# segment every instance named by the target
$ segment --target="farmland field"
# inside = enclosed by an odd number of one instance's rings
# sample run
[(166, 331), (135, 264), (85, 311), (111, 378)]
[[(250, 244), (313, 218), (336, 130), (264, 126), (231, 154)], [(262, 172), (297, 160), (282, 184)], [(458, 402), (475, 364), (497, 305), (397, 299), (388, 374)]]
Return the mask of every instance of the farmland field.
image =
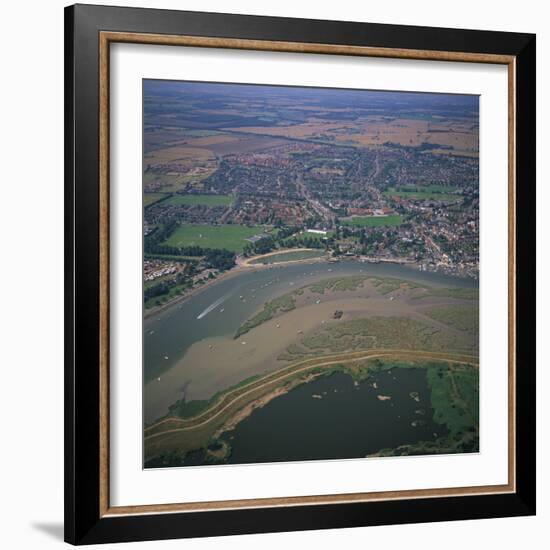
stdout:
[(163, 193), (145, 193), (143, 196), (143, 206), (146, 207), (159, 201), (167, 197), (167, 194)]
[(233, 200), (233, 197), (228, 195), (173, 195), (166, 203), (174, 206), (187, 205), (203, 205), (211, 207), (222, 206), (226, 206), (231, 204)]
[(236, 252), (241, 252), (246, 243), (246, 239), (264, 231), (263, 227), (259, 226), (250, 227), (235, 225), (181, 225), (163, 244), (170, 246), (176, 247), (195, 246), (199, 246), (203, 248), (214, 248), (218, 249), (222, 248)]
[(192, 183), (195, 188), (200, 189), (202, 180), (214, 172), (217, 167), (217, 162), (213, 153), (207, 148), (192, 147), (186, 146), (184, 141), (180, 145), (150, 150), (144, 154), (143, 161), (146, 168), (143, 175), (143, 181), (145, 192), (175, 192), (185, 189), (186, 185)]
[(461, 199), (461, 196), (455, 194), (440, 192), (440, 186), (431, 186), (423, 190), (396, 190), (391, 188), (381, 194), (385, 197), (396, 197), (413, 199), (448, 200), (454, 200)]
[(344, 225), (363, 227), (372, 227), (395, 226), (400, 226), (403, 222), (403, 217), (399, 215), (389, 215), (387, 216), (375, 216), (361, 217), (359, 216), (341, 220)]

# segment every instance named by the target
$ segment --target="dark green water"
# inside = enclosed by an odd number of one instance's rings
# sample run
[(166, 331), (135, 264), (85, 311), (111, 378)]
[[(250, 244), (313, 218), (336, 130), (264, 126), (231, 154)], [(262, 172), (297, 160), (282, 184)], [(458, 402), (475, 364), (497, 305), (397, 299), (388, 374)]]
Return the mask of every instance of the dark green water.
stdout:
[[(366, 381), (356, 385), (350, 376), (343, 373), (336, 373), (299, 386), (287, 394), (275, 399), (238, 424), (236, 428), (222, 436), (231, 446), (232, 452), (227, 462), (234, 464), (327, 459), (361, 458), (385, 448), (394, 448), (400, 445), (433, 440), (447, 433), (446, 427), (434, 423), (425, 368), (395, 368), (374, 374)], [(199, 464), (202, 457), (197, 456), (186, 459), (186, 465)], [(391, 396), (391, 400), (380, 401), (378, 395)], [(410, 392), (418, 392), (419, 402), (412, 398)]]

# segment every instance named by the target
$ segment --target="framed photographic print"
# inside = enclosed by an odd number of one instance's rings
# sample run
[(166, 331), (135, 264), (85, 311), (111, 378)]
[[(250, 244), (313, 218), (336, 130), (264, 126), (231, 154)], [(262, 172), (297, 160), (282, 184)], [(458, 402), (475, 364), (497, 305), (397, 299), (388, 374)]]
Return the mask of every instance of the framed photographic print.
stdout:
[(535, 255), (535, 36), (524, 34), (79, 5), (66, 8), (66, 394), (66, 541), (81, 544), (525, 515), (535, 514)]

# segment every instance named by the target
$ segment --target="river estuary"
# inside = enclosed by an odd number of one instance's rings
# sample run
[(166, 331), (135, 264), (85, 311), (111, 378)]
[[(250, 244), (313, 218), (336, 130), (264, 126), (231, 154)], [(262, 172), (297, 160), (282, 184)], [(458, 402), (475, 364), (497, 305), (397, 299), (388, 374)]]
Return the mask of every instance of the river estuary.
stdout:
[[(326, 278), (354, 275), (369, 275), (381, 277), (396, 277), (429, 284), (462, 287), (476, 287), (476, 281), (448, 276), (440, 273), (422, 272), (412, 268), (393, 264), (369, 264), (356, 261), (343, 261), (335, 264), (322, 261), (315, 263), (297, 263), (265, 268), (250, 268), (210, 286), (186, 299), (152, 315), (144, 321), (143, 360), (144, 400), (144, 421), (149, 423), (166, 413), (170, 404), (185, 395), (186, 399), (208, 398), (216, 392), (227, 387), (227, 382), (236, 383), (246, 377), (236, 373), (233, 378), (211, 377), (212, 381), (200, 386), (201, 370), (212, 372), (231, 369), (231, 365), (224, 364), (212, 365), (206, 356), (203, 363), (193, 367), (181, 366), (183, 357), (192, 347), (205, 340), (215, 342), (217, 338), (232, 338), (239, 326), (261, 308), (264, 303), (287, 292)], [(288, 407), (293, 407), (294, 399), (301, 400), (301, 393), (309, 394), (308, 404), (319, 409), (319, 414), (330, 414), (322, 411), (325, 407), (332, 408), (330, 402), (338, 398), (335, 393), (330, 400), (312, 399), (313, 387), (318, 384), (348, 384), (337, 377), (316, 381), (275, 400), (269, 407), (270, 411), (289, 401)], [(241, 424), (252, 429), (259, 412)], [(359, 400), (362, 393), (370, 391), (362, 387), (353, 394), (359, 401), (369, 403), (373, 400)], [(371, 409), (360, 412), (367, 417), (377, 413)], [(236, 440), (241, 436), (239, 425), (233, 434)], [(372, 406), (377, 407), (388, 404), (375, 400)]]

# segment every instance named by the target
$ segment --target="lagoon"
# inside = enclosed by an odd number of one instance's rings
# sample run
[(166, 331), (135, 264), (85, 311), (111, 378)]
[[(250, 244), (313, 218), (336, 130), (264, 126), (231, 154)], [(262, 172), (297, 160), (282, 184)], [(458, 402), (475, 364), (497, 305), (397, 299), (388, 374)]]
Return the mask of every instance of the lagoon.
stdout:
[(387, 448), (395, 448), (401, 445), (434, 440), (448, 433), (446, 426), (434, 424), (425, 368), (395, 368), (388, 371), (375, 372), (365, 381), (357, 383), (347, 374), (339, 372), (299, 386), (288, 393), (272, 401), (239, 423), (234, 430), (226, 432), (222, 437), (231, 447), (231, 454), (226, 462), (233, 464), (330, 459), (361, 458)]

